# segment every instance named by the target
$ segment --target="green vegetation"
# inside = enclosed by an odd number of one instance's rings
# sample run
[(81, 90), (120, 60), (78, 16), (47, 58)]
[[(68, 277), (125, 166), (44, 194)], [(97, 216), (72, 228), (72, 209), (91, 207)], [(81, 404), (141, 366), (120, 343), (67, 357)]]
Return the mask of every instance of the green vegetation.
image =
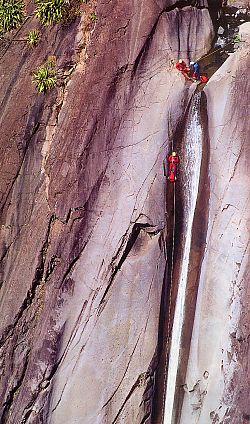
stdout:
[(241, 42), (241, 37), (239, 33), (238, 33), (234, 36), (233, 40), (236, 44), (237, 43)]
[[(87, 3), (88, 0), (35, 0), (36, 6), (37, 6), (35, 12), (36, 17), (40, 20), (42, 24), (46, 26), (56, 24), (61, 22), (68, 23), (80, 14), (80, 5), (83, 3)], [(89, 18), (93, 23), (97, 18), (95, 12), (90, 14)]]
[(90, 21), (94, 23), (95, 21), (96, 23), (97, 17), (95, 10), (94, 12), (90, 13), (89, 17)]
[(40, 20), (43, 25), (51, 25), (59, 22), (63, 20), (66, 15), (69, 6), (68, 5), (65, 0), (35, 0), (37, 7), (35, 14)]
[(50, 90), (55, 86), (56, 82), (56, 78), (55, 61), (51, 59), (48, 59), (48, 61), (42, 65), (33, 73), (33, 77), (32, 82), (37, 85), (36, 86), (39, 93), (44, 93), (49, 90)]
[(21, 24), (24, 18), (24, 12), (23, 14), (24, 5), (22, 1), (20, 0), (0, 0), (0, 33), (6, 32), (16, 28)]
[(37, 45), (39, 40), (40, 34), (38, 30), (33, 30), (29, 31), (29, 32), (27, 36), (27, 42), (29, 46), (33, 48), (34, 47)]

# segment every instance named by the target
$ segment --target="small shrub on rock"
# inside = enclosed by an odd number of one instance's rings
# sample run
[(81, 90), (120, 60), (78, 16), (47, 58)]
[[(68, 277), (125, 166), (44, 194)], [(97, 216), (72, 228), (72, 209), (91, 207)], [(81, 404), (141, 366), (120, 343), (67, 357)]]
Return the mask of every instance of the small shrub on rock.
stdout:
[(89, 18), (92, 23), (96, 22), (97, 18), (96, 12), (92, 12), (91, 14), (90, 12)]
[(240, 43), (241, 41), (241, 37), (239, 33), (238, 33), (234, 35), (233, 41), (236, 43)]
[(24, 3), (20, 0), (0, 0), (0, 33), (6, 32), (16, 28), (23, 22), (24, 16)]
[(59, 21), (62, 21), (66, 14), (69, 6), (69, 3), (64, 0), (36, 0), (36, 4), (37, 6), (36, 11), (35, 13), (37, 18), (39, 18), (42, 24), (46, 26), (61, 22)]
[(39, 40), (40, 34), (38, 30), (33, 30), (29, 31), (29, 32), (27, 36), (27, 42), (29, 46), (33, 48), (37, 45)]
[(39, 93), (44, 93), (47, 91), (52, 89), (56, 84), (56, 80), (57, 80), (56, 76), (55, 63), (53, 60), (48, 60), (45, 64), (41, 65), (33, 74), (33, 77), (32, 82), (37, 85), (36, 86)]

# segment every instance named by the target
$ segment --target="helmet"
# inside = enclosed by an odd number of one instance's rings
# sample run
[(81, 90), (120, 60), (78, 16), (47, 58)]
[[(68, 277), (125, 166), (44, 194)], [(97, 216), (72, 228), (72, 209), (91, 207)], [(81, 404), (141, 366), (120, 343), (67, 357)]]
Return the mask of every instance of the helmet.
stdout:
[(182, 63), (184, 61), (181, 59), (180, 58), (179, 63)]
[(195, 62), (191, 61), (190, 64), (190, 65), (194, 65)]
[(172, 156), (176, 156), (177, 155), (176, 152), (172, 152)]

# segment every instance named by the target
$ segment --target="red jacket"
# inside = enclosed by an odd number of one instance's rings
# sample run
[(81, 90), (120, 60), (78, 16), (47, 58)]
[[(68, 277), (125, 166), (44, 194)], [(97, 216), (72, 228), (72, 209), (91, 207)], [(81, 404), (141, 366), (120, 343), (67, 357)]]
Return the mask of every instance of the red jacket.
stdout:
[(168, 170), (168, 177), (169, 181), (174, 182), (176, 181), (177, 177), (177, 165), (179, 161), (179, 160), (178, 156), (169, 155), (168, 159), (169, 163)]
[(183, 71), (186, 67), (186, 64), (183, 60), (182, 63), (178, 62), (176, 63), (176, 67), (179, 71)]
[(179, 163), (179, 157), (176, 155), (177, 156), (169, 155), (168, 160), (170, 163), (171, 165), (171, 163), (175, 163), (175, 164)]

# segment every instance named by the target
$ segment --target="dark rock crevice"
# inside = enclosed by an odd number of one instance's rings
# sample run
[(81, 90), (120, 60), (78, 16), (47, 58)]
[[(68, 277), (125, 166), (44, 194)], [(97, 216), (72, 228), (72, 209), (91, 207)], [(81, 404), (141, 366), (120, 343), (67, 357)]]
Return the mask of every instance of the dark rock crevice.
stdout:
[(139, 375), (137, 379), (131, 388), (128, 394), (122, 404), (117, 413), (115, 417), (112, 421), (112, 424), (115, 424), (123, 411), (126, 404), (130, 399), (133, 394), (138, 387), (140, 387), (142, 379), (144, 380), (148, 378), (148, 376), (146, 376), (143, 374), (141, 375)]
[(33, 390), (32, 395), (29, 402), (22, 411), (22, 415), (21, 424), (25, 424), (28, 420), (32, 413), (35, 405), (39, 398), (41, 397), (40, 401), (43, 405), (41, 409), (42, 414), (40, 414), (39, 419), (43, 419), (43, 417), (48, 415), (48, 411), (50, 402), (51, 393), (50, 389), (53, 384), (53, 378), (57, 371), (63, 359), (63, 355), (58, 359), (58, 352), (60, 351), (61, 341), (63, 335), (64, 329), (64, 325), (60, 332), (57, 336), (57, 343), (56, 341), (57, 348), (56, 350), (57, 356), (53, 365), (45, 369), (42, 376), (38, 382), (37, 381), (37, 386), (35, 390)]
[[(79, 233), (83, 234), (84, 230), (88, 217), (88, 209), (94, 207), (103, 179), (105, 175), (105, 169), (100, 175), (95, 185), (93, 186), (89, 196), (83, 206), (74, 207), (70, 208), (65, 218), (63, 219), (57, 217), (58, 220), (67, 226), (70, 226), (70, 230), (73, 234), (73, 243), (71, 247), (71, 257), (69, 263), (64, 271), (62, 278), (61, 285), (63, 285), (73, 270), (75, 265), (79, 259), (87, 245), (89, 240), (91, 236), (91, 232), (96, 224), (98, 217), (90, 232), (88, 236), (80, 243), (78, 237)], [(56, 253), (59, 257), (63, 257), (60, 244), (60, 239), (58, 241), (56, 249)], [(80, 216), (72, 217), (73, 212), (82, 212)], [(65, 232), (67, 233), (68, 228), (65, 228)], [(73, 225), (76, 224), (74, 229)]]
[[(2, 213), (7, 203), (12, 191), (15, 184), (17, 180), (20, 175), (20, 172), (25, 162), (26, 156), (29, 150), (31, 143), (34, 142), (35, 137), (40, 128), (40, 119), (42, 115), (44, 104), (41, 98), (36, 105), (32, 109), (29, 117), (27, 123), (22, 143), (21, 159), (17, 169), (16, 173), (13, 177), (12, 181), (6, 192), (4, 198), (0, 200), (2, 200), (1, 209), (0, 208), (1, 213)], [(36, 116), (36, 120), (34, 123), (34, 114)]]
[(28, 292), (23, 302), (17, 315), (14, 319), (14, 323), (7, 327), (1, 337), (0, 342), (0, 347), (5, 343), (8, 338), (12, 336), (14, 330), (18, 323), (22, 318), (25, 311), (32, 303), (35, 298), (36, 294), (38, 288), (42, 282), (46, 282), (47, 277), (51, 273), (51, 269), (45, 273), (46, 254), (48, 248), (50, 235), (52, 227), (55, 218), (53, 215), (50, 219), (47, 232), (46, 238), (43, 245), (41, 250), (39, 262), (36, 269), (36, 274), (33, 280), (31, 287)]
[(133, 350), (131, 354), (128, 362), (122, 377), (118, 385), (113, 393), (105, 403), (103, 406), (103, 408), (107, 407), (107, 406), (112, 400), (119, 389), (122, 383), (123, 382), (126, 375), (127, 371), (129, 367), (135, 351), (138, 345), (141, 335), (142, 334), (140, 334), (137, 340)]
[(151, 423), (155, 423), (155, 422), (152, 418), (152, 408), (154, 389), (155, 381), (155, 377), (156, 355), (154, 355), (150, 365), (146, 373), (148, 377), (145, 390), (143, 394), (142, 400), (139, 407), (143, 407), (144, 413), (143, 417), (140, 424), (147, 423), (145, 422)]
[[(47, 251), (49, 246), (51, 232), (55, 218), (53, 215), (50, 219), (46, 237), (41, 250), (39, 261), (36, 270), (36, 274), (31, 286), (14, 320), (14, 323), (8, 326), (4, 331), (1, 337), (0, 346), (2, 349), (1, 356), (4, 362), (7, 358), (8, 352), (12, 345), (18, 347), (15, 334), (20, 328), (24, 331), (25, 326), (29, 326), (29, 334), (26, 335), (26, 343), (27, 349), (20, 368), (17, 371), (17, 376), (9, 383), (10, 387), (6, 387), (6, 393), (3, 394), (6, 399), (2, 406), (1, 417), (2, 422), (8, 422), (8, 415), (11, 408), (12, 404), (24, 382), (29, 365), (32, 342), (32, 335), (36, 329), (37, 321), (37, 315), (41, 306), (40, 304), (42, 298), (38, 299), (40, 295), (39, 293), (54, 269), (53, 263), (49, 264), (46, 270), (45, 269)], [(26, 311), (32, 310), (34, 302), (37, 311), (30, 312), (30, 316), (26, 316)]]
[(150, 235), (156, 235), (160, 232), (157, 228), (155, 231), (155, 226), (147, 223), (140, 223), (136, 222), (133, 226), (124, 250), (122, 248), (122, 245), (116, 255), (118, 257), (121, 249), (123, 250), (122, 254), (117, 265), (112, 265), (115, 261), (114, 259), (112, 264), (111, 262), (112, 272), (106, 288), (102, 297), (99, 304), (99, 314), (103, 309), (107, 294), (111, 287), (118, 272), (127, 258), (129, 254), (135, 245), (138, 238), (141, 232), (148, 230)]
[(15, 85), (21, 72), (23, 67), (25, 66), (29, 53), (27, 50), (21, 58), (21, 61), (19, 62), (19, 66), (16, 70), (16, 71), (12, 76), (9, 86), (5, 93), (4, 97), (2, 98), (0, 106), (3, 111), (5, 109), (8, 102), (12, 93), (13, 87), (13, 85)]
[(18, 392), (18, 391), (23, 383), (27, 369), (29, 360), (30, 353), (29, 349), (26, 354), (25, 358), (23, 362), (23, 366), (21, 374), (18, 379), (15, 383), (14, 387), (12, 387), (9, 391), (7, 395), (6, 401), (4, 402), (2, 406), (1, 419), (1, 423), (4, 424), (8, 422), (8, 414), (10, 410), (14, 400), (14, 398)]

